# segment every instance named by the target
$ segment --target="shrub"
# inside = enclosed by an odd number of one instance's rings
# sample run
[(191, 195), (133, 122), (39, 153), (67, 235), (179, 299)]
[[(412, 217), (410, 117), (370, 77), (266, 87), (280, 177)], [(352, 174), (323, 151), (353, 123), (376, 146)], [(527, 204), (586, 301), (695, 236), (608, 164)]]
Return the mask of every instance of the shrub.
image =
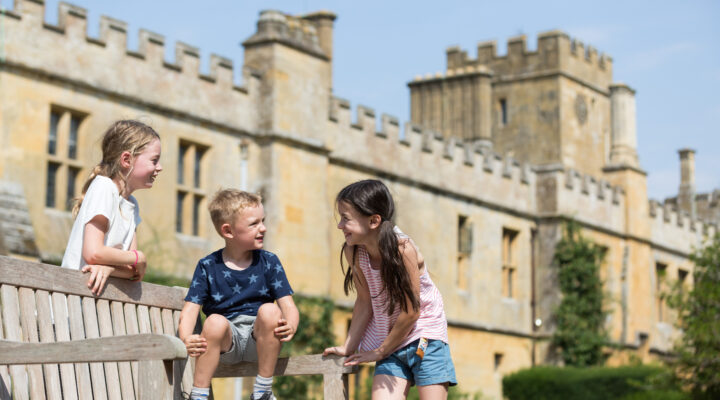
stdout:
[[(634, 393), (647, 391), (643, 386), (654, 376), (664, 371), (661, 367), (645, 366), (625, 366), (616, 368), (604, 367), (590, 367), (586, 368), (566, 367), (538, 367), (522, 370), (504, 377), (502, 383), (504, 396), (511, 400), (574, 400), (592, 400), (621, 399)], [(676, 399), (671, 396), (667, 399)]]

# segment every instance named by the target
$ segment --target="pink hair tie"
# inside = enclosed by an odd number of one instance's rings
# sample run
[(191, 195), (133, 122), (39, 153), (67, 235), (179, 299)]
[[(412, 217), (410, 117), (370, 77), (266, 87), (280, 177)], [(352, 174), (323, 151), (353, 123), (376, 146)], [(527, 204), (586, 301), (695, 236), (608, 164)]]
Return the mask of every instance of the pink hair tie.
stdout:
[(139, 260), (139, 258), (137, 250), (132, 250), (132, 252), (134, 252), (136, 258), (134, 263), (133, 263), (131, 267), (135, 268), (136, 267)]

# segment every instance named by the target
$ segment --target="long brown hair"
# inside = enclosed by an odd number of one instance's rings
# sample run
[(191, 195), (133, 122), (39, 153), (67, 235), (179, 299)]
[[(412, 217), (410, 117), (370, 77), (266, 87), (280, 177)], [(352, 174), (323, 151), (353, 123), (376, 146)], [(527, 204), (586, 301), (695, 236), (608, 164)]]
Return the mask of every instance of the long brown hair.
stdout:
[(120, 166), (120, 159), (122, 154), (127, 151), (131, 154), (133, 158), (139, 155), (152, 140), (160, 138), (157, 132), (147, 125), (141, 122), (134, 120), (121, 120), (112, 124), (104, 134), (101, 146), (102, 152), (102, 161), (92, 169), (82, 189), (80, 196), (75, 199), (75, 203), (72, 211), (74, 217), (77, 216), (85, 195), (91, 183), (96, 176), (100, 175), (105, 176), (111, 179), (119, 178), (122, 186), (121, 193), (126, 185), (127, 174), (123, 175)]
[[(406, 299), (410, 299), (410, 304), (415, 312), (421, 307), (419, 300), (412, 288), (411, 281), (400, 252), (398, 239), (394, 229), (395, 225), (393, 221), (395, 210), (394, 202), (388, 188), (380, 180), (362, 180), (349, 185), (342, 189), (336, 197), (336, 204), (342, 201), (352, 206), (360, 213), (365, 216), (379, 215), (381, 219), (378, 247), (380, 251), (381, 259), (380, 273), (384, 292), (388, 300), (386, 311), (390, 316), (398, 306), (405, 312), (410, 311)], [(347, 295), (350, 290), (354, 290), (353, 277), (353, 265), (351, 265), (345, 270), (342, 254), (347, 250), (347, 243), (344, 243), (341, 253), (341, 268), (345, 274), (344, 283), (344, 290)], [(356, 246), (352, 248), (352, 263), (355, 264)]]

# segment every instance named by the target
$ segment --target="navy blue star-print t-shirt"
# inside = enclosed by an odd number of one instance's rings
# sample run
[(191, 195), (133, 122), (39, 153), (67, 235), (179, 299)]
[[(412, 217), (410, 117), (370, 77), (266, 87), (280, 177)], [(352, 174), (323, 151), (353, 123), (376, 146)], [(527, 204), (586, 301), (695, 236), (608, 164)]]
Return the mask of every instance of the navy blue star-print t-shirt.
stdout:
[(256, 316), (260, 306), (293, 293), (279, 258), (273, 253), (263, 250), (254, 250), (252, 264), (244, 270), (237, 270), (229, 268), (224, 264), (222, 257), (222, 248), (201, 259), (197, 265), (185, 301), (202, 305), (202, 309), (205, 315), (220, 314), (229, 319), (233, 318), (238, 315), (245, 315)]

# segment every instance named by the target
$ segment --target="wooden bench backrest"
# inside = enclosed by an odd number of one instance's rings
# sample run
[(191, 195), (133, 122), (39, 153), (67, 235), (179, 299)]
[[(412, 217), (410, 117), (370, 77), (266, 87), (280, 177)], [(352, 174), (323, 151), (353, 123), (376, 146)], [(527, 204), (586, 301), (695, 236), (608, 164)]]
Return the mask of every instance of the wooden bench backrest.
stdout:
[[(179, 316), (185, 293), (182, 289), (112, 278), (100, 296), (93, 296), (85, 284), (88, 276), (78, 271), (0, 256), (0, 339), (28, 342), (53, 342), (141, 333), (154, 333), (176, 335)], [(0, 377), (17, 399), (135, 399), (138, 392), (138, 362), (109, 362), (105, 363), (57, 364), (0, 366)], [(191, 368), (175, 368), (186, 373), (180, 378), (185, 388), (192, 387)], [(9, 393), (0, 393), (0, 398), (10, 398)]]

